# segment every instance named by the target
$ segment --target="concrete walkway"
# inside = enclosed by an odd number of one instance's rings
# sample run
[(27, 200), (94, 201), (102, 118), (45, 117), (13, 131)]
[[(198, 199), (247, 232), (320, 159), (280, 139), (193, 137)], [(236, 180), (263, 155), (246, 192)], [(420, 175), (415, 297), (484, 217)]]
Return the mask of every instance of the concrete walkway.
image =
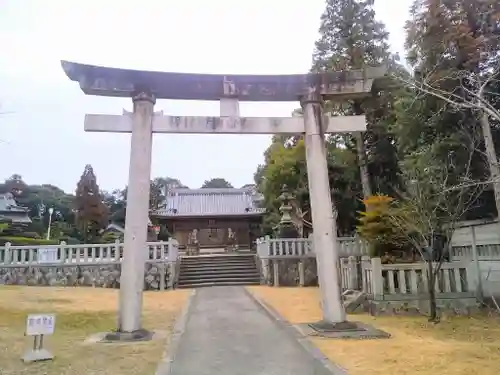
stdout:
[(212, 287), (198, 289), (191, 302), (186, 325), (172, 356), (173, 361), (170, 370), (171, 375), (321, 375), (331, 375), (324, 365), (301, 346), (297, 340), (266, 313), (246, 292), (242, 287)]

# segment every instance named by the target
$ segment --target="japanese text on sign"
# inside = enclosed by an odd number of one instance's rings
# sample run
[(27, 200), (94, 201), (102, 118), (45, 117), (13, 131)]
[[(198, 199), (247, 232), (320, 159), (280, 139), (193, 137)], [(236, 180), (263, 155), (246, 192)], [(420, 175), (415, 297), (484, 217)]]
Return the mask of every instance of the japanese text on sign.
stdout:
[(54, 333), (55, 325), (55, 314), (31, 314), (27, 316), (26, 331), (26, 336), (45, 335), (51, 335)]
[(54, 263), (58, 261), (58, 249), (56, 248), (39, 248), (38, 251), (38, 263)]

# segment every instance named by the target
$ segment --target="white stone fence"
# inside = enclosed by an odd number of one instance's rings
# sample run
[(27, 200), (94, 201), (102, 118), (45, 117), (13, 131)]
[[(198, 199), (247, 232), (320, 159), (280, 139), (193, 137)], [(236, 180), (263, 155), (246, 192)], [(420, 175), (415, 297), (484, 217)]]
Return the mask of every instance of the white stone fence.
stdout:
[[(312, 237), (306, 238), (282, 239), (273, 239), (268, 236), (259, 238), (256, 242), (258, 256), (262, 259), (278, 259), (282, 260), (287, 259), (296, 259), (308, 257), (315, 257), (313, 246)], [(338, 237), (339, 247), (339, 257), (359, 256), (368, 255), (368, 246), (366, 242), (357, 237)]]
[[(423, 262), (418, 263), (382, 264), (380, 258), (369, 258), (367, 245), (357, 237), (338, 237), (340, 248), (339, 254), (340, 282), (342, 290), (361, 290), (375, 300), (419, 300), (428, 294), (427, 281), (427, 264)], [(298, 280), (294, 285), (304, 286), (307, 272), (306, 267), (315, 268), (315, 256), (310, 239), (272, 239), (268, 237), (257, 240), (257, 249), (264, 281), (278, 287), (281, 280)], [(462, 299), (473, 298), (477, 295), (479, 283), (477, 268), (471, 260), (444, 262), (437, 276), (436, 291), (438, 298), (451, 299)], [(295, 277), (284, 277), (287, 272), (293, 272)], [(314, 263), (310, 264), (311, 259)]]
[(460, 261), (465, 260), (477, 259), (479, 261), (500, 261), (500, 244), (474, 244), (459, 246), (453, 246), (451, 250), (451, 259)]
[[(63, 242), (59, 245), (48, 245), (14, 246), (9, 243), (0, 248), (0, 266), (25, 266), (44, 264), (73, 264), (77, 265), (81, 264), (118, 263), (122, 261), (124, 244), (118, 240), (114, 243), (100, 244), (88, 244), (68, 245)], [(148, 251), (144, 251), (146, 262), (162, 262), (175, 263), (179, 255), (178, 243), (175, 239), (163, 242), (147, 242)]]
[[(124, 245), (118, 240), (114, 243), (70, 245), (63, 243), (59, 245), (31, 246), (13, 246), (9, 243), (0, 248), (0, 284), (27, 285), (62, 285), (108, 287), (118, 287), (120, 279)], [(144, 288), (148, 290), (161, 290), (174, 288), (178, 277), (179, 254), (178, 243), (174, 238), (166, 242), (147, 242), (147, 248), (137, 250), (144, 254)]]
[[(290, 285), (290, 283), (297, 284), (301, 286), (314, 284), (317, 276), (315, 258), (312, 237), (307, 238), (279, 239), (273, 239), (268, 236), (257, 239), (256, 243), (257, 254), (260, 259), (260, 267), (263, 280), (266, 284), (280, 285), (281, 284)], [(366, 242), (357, 237), (338, 237), (339, 249), (339, 255), (341, 259), (345, 259), (350, 256), (356, 256), (360, 257), (368, 254), (368, 247)]]
[[(362, 272), (362, 288), (365, 293), (372, 296), (374, 300), (410, 300), (420, 296), (428, 294), (427, 266), (425, 262), (402, 264), (382, 264), (380, 258), (373, 258), (363, 257), (361, 266)], [(447, 262), (442, 264), (437, 276), (435, 287), (437, 298), (443, 299), (476, 298), (478, 289), (478, 274), (473, 264), (467, 260), (463, 262)], [(341, 265), (343, 276), (342, 285), (346, 290), (350, 288), (355, 270), (351, 265)]]

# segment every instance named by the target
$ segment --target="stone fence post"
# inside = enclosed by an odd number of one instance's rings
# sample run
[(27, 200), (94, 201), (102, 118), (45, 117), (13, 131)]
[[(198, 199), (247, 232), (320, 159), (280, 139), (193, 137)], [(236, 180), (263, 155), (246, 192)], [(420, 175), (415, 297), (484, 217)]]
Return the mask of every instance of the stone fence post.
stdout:
[(10, 242), (6, 242), (5, 245), (4, 263), (5, 264), (10, 264), (12, 261), (12, 256), (10, 246), (11, 248), (11, 244)]
[(374, 300), (379, 300), (383, 298), (384, 287), (383, 282), (382, 267), (381, 258), (371, 258), (372, 280), (372, 291)]
[(358, 282), (357, 283), (358, 278), (357, 261), (355, 256), (349, 256), (347, 265), (348, 275), (347, 281), (348, 285), (347, 284), (347, 289), (354, 290), (358, 289), (357, 288)]
[(121, 246), (120, 239), (116, 239), (115, 242), (115, 260), (120, 261), (121, 257), (120, 250)]
[(270, 278), (270, 262), (268, 257), (270, 252), (270, 236), (260, 237), (256, 242), (257, 248), (257, 253), (259, 260), (261, 263), (262, 276), (264, 284), (268, 285)]
[(69, 251), (66, 247), (67, 244), (66, 241), (60, 241), (60, 245), (59, 243), (60, 249), (60, 257), (59, 259), (60, 263), (64, 264), (66, 261), (67, 257), (66, 252)]
[(174, 238), (169, 238), (168, 243), (168, 267), (170, 271), (169, 274), (167, 287), (172, 290), (177, 276), (176, 274), (178, 257), (178, 241)]

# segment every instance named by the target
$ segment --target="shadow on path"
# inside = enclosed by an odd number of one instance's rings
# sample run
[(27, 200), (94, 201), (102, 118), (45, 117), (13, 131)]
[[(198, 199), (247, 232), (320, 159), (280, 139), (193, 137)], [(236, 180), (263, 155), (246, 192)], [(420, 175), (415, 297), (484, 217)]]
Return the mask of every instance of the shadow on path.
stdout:
[(328, 375), (332, 374), (324, 365), (305, 350), (296, 339), (266, 314), (263, 310), (246, 292), (242, 287), (212, 287), (198, 289), (192, 301), (187, 318), (187, 323), (174, 354), (171, 353), (173, 361), (169, 374), (176, 375), (318, 375)]

